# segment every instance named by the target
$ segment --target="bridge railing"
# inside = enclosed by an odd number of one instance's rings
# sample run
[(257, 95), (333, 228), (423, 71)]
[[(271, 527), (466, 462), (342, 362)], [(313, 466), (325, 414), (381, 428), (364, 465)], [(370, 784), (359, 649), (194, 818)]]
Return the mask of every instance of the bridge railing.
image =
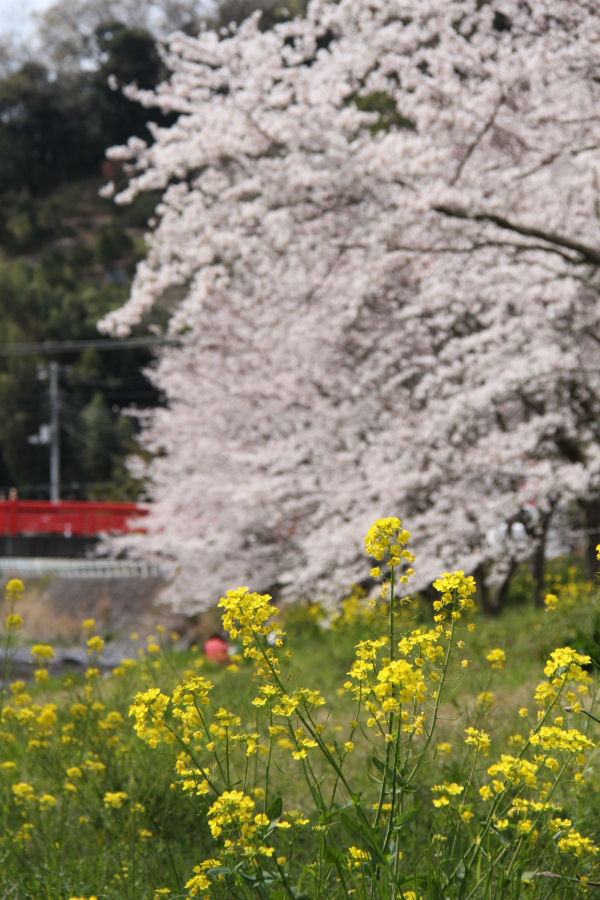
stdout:
[(68, 501), (54, 503), (49, 501), (12, 499), (0, 501), (0, 535), (8, 536), (25, 535), (57, 534), (67, 536), (93, 536), (105, 533), (125, 533), (133, 531), (144, 531), (140, 518), (147, 514), (147, 509), (135, 503)]
[(27, 557), (2, 557), (0, 561), (0, 578), (4, 579), (12, 577), (33, 578), (51, 575), (61, 578), (73, 579), (77, 578), (94, 579), (126, 578), (130, 577), (141, 578), (157, 578), (168, 579), (172, 574), (172, 568), (168, 566), (148, 563), (134, 560), (86, 559)]

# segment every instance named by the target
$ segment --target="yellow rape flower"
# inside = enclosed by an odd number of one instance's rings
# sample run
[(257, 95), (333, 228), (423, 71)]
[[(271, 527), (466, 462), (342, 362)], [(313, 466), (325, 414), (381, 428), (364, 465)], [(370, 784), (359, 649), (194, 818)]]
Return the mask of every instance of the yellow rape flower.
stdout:
[(195, 874), (187, 881), (185, 886), (191, 897), (196, 896), (200, 891), (204, 891), (209, 889), (211, 885), (211, 881), (206, 872), (212, 868), (215, 868), (221, 865), (220, 861), (216, 859), (206, 859), (199, 866), (195, 866), (193, 870)]
[(441, 594), (440, 599), (433, 602), (433, 610), (443, 617), (445, 607), (452, 607), (454, 612), (459, 613), (455, 618), (460, 616), (460, 610), (473, 608), (474, 602), (472, 596), (475, 592), (476, 588), (473, 576), (465, 576), (464, 571), (458, 570), (451, 573), (447, 572), (433, 583), (433, 587)]
[(402, 549), (408, 542), (410, 535), (408, 531), (402, 529), (401, 521), (397, 517), (379, 518), (369, 529), (364, 541), (366, 554), (381, 562), (389, 551), (390, 563), (391, 568), (399, 564), (401, 558), (411, 562), (415, 559), (410, 552)]
[(569, 647), (562, 647), (554, 650), (547, 661), (544, 669), (544, 673), (554, 686), (558, 687), (566, 680), (587, 684), (590, 680), (590, 676), (581, 667), (588, 664), (592, 661), (588, 655), (579, 653)]
[(10, 579), (6, 586), (6, 591), (10, 593), (22, 593), (24, 589), (23, 583), (20, 579), (14, 578)]
[(484, 711), (486, 711), (493, 705), (494, 701), (494, 696), (493, 692), (487, 691), (482, 691), (477, 697), (476, 706)]
[(482, 750), (487, 757), (490, 745), (490, 737), (485, 731), (476, 729), (472, 727), (469, 727), (464, 730), (467, 736), (465, 739), (465, 743), (474, 747), (478, 750)]
[(492, 669), (503, 669), (503, 664), (506, 660), (506, 655), (504, 651), (500, 648), (496, 648), (487, 653), (486, 656), (487, 661), (490, 662)]
[(464, 786), (454, 782), (444, 782), (429, 788), (433, 792), (441, 795), (433, 800), (433, 805), (438, 808), (449, 804), (451, 796), (459, 796), (464, 790)]
[(530, 743), (535, 746), (539, 745), (545, 750), (560, 750), (567, 751), (571, 753), (578, 753), (585, 750), (591, 749), (595, 746), (593, 742), (576, 729), (565, 729), (555, 726), (541, 726), (537, 732), (533, 732), (530, 736)]
[(254, 800), (239, 790), (224, 791), (209, 809), (207, 816), (209, 825), (213, 838), (219, 837), (223, 830), (233, 827), (240, 829), (244, 833), (252, 829), (251, 823), (254, 809)]
[(361, 866), (362, 862), (366, 861), (370, 859), (370, 855), (368, 852), (354, 846), (350, 846), (348, 849), (348, 857), (352, 864), (356, 866)]
[(87, 641), (87, 650), (88, 654), (96, 653), (100, 653), (104, 648), (104, 640), (96, 635), (91, 637)]
[(534, 787), (537, 783), (537, 774), (538, 766), (524, 759), (518, 758), (502, 753), (500, 762), (496, 763), (488, 768), (488, 772), (492, 777), (497, 776), (502, 776), (508, 782), (514, 785), (523, 784)]
[(31, 802), (35, 797), (35, 791), (32, 785), (26, 782), (20, 782), (12, 785), (12, 792), (16, 803), (20, 805), (24, 803)]
[(122, 808), (124, 803), (128, 798), (128, 794), (123, 791), (118, 791), (114, 792), (106, 792), (103, 798), (104, 807), (118, 809)]
[(31, 649), (30, 653), (38, 663), (43, 663), (54, 659), (54, 653), (53, 649), (50, 645), (36, 644)]
[(583, 854), (596, 855), (600, 849), (588, 838), (583, 836), (577, 831), (570, 829), (566, 836), (558, 840), (557, 844), (559, 851), (572, 854), (577, 857), (581, 857)]
[(551, 832), (555, 832), (565, 828), (569, 828), (572, 824), (571, 820), (567, 818), (561, 818), (557, 817), (555, 818), (551, 818), (548, 823), (548, 827)]

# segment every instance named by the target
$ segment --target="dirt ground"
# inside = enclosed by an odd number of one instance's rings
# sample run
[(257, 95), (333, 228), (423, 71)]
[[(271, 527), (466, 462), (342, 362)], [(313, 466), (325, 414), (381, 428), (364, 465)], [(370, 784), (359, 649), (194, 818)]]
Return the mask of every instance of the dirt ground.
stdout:
[(82, 621), (93, 618), (95, 622), (95, 633), (104, 638), (107, 643), (129, 644), (132, 633), (137, 633), (142, 641), (153, 632), (157, 625), (162, 625), (169, 634), (174, 631), (181, 635), (181, 641), (184, 646), (200, 641), (214, 630), (218, 622), (216, 614), (192, 617), (175, 614), (161, 602), (161, 593), (166, 586), (161, 578), (115, 578), (105, 579), (61, 578), (48, 576), (43, 578), (26, 580), (22, 604), (16, 610), (24, 620), (20, 638), (26, 642), (40, 642), (66, 646), (80, 644), (84, 633)]

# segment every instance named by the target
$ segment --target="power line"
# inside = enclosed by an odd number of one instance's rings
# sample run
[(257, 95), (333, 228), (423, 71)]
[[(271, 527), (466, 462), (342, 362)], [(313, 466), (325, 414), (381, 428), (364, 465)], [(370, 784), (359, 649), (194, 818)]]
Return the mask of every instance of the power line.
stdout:
[(32, 342), (17, 342), (0, 344), (0, 357), (9, 356), (43, 355), (61, 353), (77, 353), (83, 350), (91, 348), (101, 351), (111, 351), (143, 347), (151, 347), (179, 343), (179, 338), (151, 337), (136, 337), (120, 339), (99, 339), (60, 341)]

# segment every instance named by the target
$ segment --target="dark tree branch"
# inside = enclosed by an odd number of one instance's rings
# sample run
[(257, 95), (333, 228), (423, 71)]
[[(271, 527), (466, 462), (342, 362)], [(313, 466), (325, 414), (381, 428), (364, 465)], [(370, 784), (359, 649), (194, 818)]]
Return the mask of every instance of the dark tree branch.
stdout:
[(591, 264), (596, 266), (600, 265), (600, 250), (569, 238), (552, 232), (547, 232), (537, 228), (518, 224), (493, 213), (472, 213), (462, 207), (442, 204), (434, 207), (435, 211), (447, 216), (471, 221), (486, 222), (493, 224), (500, 228), (543, 241), (551, 245), (559, 246), (576, 252), (580, 258), (577, 264)]
[(440, 246), (422, 246), (395, 244), (390, 244), (388, 249), (410, 253), (421, 254), (429, 253), (470, 254), (476, 251), (500, 247), (512, 250), (516, 253), (535, 251), (556, 254), (572, 265), (579, 265), (581, 260), (556, 247), (548, 246), (547, 244), (519, 243), (513, 240), (509, 241), (500, 241), (488, 240), (474, 242), (465, 247)]
[(477, 147), (492, 127), (495, 121), (498, 112), (505, 100), (504, 94), (498, 100), (493, 109), (491, 114), (479, 133), (469, 146), (460, 162), (454, 175), (450, 181), (450, 185), (454, 185), (460, 177), (465, 166)]
[(598, 343), (600, 343), (600, 336), (594, 332), (591, 328), (587, 328), (582, 331), (584, 335), (589, 337)]

